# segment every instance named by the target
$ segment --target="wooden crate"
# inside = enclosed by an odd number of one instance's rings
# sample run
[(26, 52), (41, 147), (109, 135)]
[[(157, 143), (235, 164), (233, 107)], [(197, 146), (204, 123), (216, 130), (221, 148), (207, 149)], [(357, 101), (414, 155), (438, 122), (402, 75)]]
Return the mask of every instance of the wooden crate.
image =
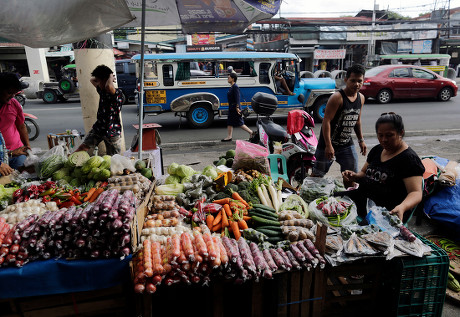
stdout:
[(325, 273), (326, 277), (323, 282), (323, 291), (324, 303), (321, 316), (363, 316), (380, 315), (385, 312), (389, 312), (390, 304), (387, 300), (389, 298), (384, 290), (385, 268), (387, 264), (384, 259), (370, 259), (366, 261), (362, 261), (341, 265), (337, 267), (328, 267)]

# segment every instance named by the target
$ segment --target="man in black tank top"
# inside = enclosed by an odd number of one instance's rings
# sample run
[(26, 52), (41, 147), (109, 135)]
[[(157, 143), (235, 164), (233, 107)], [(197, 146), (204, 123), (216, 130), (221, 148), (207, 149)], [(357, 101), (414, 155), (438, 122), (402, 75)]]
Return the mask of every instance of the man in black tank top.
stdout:
[[(332, 163), (335, 158), (341, 167), (341, 171), (349, 170), (358, 171), (358, 159), (352, 138), (353, 129), (357, 136), (361, 154), (366, 156), (367, 148), (363, 138), (361, 127), (361, 113), (365, 98), (359, 91), (362, 86), (364, 79), (365, 70), (362, 65), (356, 64), (348, 68), (345, 80), (346, 86), (344, 89), (334, 93), (329, 99), (325, 109), (325, 113), (316, 153), (315, 152), (316, 160), (312, 175), (322, 177), (328, 172)], [(355, 185), (344, 181), (345, 188)]]

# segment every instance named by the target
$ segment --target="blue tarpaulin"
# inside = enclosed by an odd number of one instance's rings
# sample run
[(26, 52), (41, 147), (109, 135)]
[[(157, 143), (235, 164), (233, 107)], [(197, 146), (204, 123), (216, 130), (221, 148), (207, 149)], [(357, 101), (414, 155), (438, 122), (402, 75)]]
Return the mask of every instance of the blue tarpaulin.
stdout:
[(455, 235), (451, 237), (456, 241), (460, 241), (460, 187), (458, 183), (457, 185), (450, 187), (446, 187), (441, 190), (427, 199), (424, 205), (424, 209), (427, 216), (441, 224), (444, 227), (449, 230), (450, 233)]
[(69, 261), (62, 259), (31, 262), (20, 268), (9, 267), (0, 269), (0, 298), (14, 298), (76, 292), (87, 291), (112, 287), (130, 280), (129, 262), (132, 256), (128, 256), (124, 260), (116, 259), (78, 260)]

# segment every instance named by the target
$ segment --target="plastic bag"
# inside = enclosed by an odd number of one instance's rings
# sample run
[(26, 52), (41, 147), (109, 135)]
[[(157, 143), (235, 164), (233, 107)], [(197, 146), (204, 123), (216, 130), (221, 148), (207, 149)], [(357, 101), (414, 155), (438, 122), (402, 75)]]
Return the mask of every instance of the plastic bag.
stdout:
[(130, 171), (131, 172), (135, 172), (136, 170), (134, 166), (133, 161), (126, 157), (122, 156), (118, 154), (116, 154), (112, 156), (111, 161), (111, 174), (114, 175), (123, 175), (124, 169), (126, 169)]
[(314, 220), (319, 221), (330, 226), (337, 226), (339, 227), (345, 225), (357, 224), (357, 210), (356, 206), (350, 198), (345, 196), (341, 198), (337, 198), (331, 197), (326, 200), (332, 199), (349, 203), (351, 207), (348, 207), (348, 211), (346, 214), (338, 215), (325, 216), (322, 210), (317, 208), (320, 202), (321, 198), (312, 201), (309, 205), (310, 218)]
[(237, 140), (234, 161), (231, 169), (235, 170), (242, 168), (246, 170), (254, 169), (266, 174), (270, 174), (270, 168), (268, 158), (269, 153), (268, 149), (262, 146), (256, 144), (241, 140)]
[(64, 142), (60, 143), (47, 151), (40, 157), (39, 161), (40, 163), (45, 161), (48, 158), (53, 155), (57, 155), (67, 157), (69, 153), (68, 154), (68, 149), (65, 144)]
[(344, 252), (348, 254), (355, 255), (372, 255), (378, 253), (378, 251), (373, 248), (369, 244), (368, 242), (363, 239), (359, 238), (354, 232), (349, 239), (344, 243)]
[(31, 150), (27, 150), (28, 155), (27, 156), (26, 160), (24, 162), (24, 166), (27, 167), (32, 166), (39, 163), (40, 159), (40, 157), (36, 154), (40, 152), (41, 152), (40, 148), (32, 148)]
[(398, 236), (400, 232), (399, 227), (397, 221), (393, 224), (390, 223), (389, 218), (384, 215), (390, 212), (384, 207), (377, 206), (372, 200), (368, 199), (367, 204), (367, 209), (368, 213), (366, 219), (369, 224), (374, 224), (378, 226), (382, 231), (386, 231), (393, 237)]
[(327, 177), (322, 178), (316, 177), (306, 177), (304, 180), (302, 185), (300, 189), (300, 196), (308, 203), (318, 198), (325, 196), (331, 196), (334, 190), (335, 186), (335, 182), (333, 178)]
[(343, 240), (341, 236), (342, 235), (327, 235), (326, 238), (326, 252), (332, 254), (334, 254), (338, 256), (340, 255), (343, 249)]

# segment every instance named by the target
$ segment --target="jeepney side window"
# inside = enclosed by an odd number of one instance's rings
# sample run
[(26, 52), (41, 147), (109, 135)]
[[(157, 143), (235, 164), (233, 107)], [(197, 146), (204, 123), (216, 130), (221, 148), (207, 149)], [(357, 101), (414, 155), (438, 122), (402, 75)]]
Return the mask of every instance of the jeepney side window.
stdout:
[(173, 70), (173, 66), (169, 64), (162, 66), (163, 81), (163, 85), (166, 86), (174, 86)]
[(146, 61), (148, 62), (144, 62), (144, 79), (158, 79), (158, 75), (156, 62), (152, 61)]
[(261, 63), (259, 67), (259, 83), (264, 84), (270, 84), (269, 71), (271, 64), (269, 63)]

